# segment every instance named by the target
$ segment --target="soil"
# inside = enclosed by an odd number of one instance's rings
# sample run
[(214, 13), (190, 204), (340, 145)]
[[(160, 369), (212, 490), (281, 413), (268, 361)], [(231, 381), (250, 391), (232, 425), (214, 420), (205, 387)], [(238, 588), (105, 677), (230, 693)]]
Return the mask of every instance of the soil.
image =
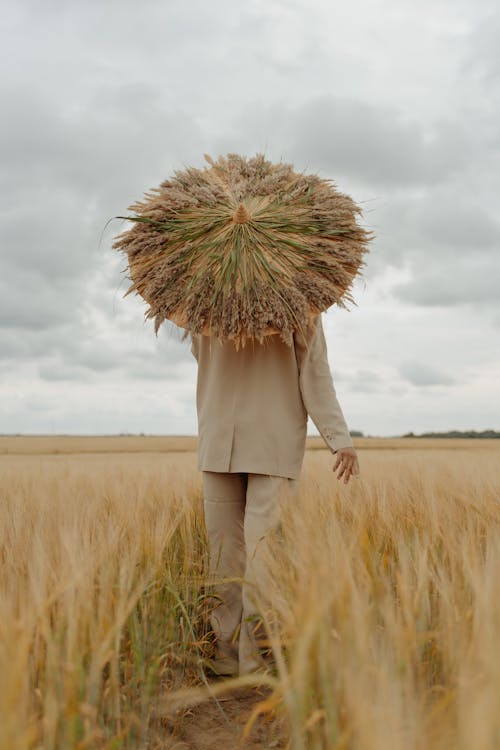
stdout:
[[(239, 687), (215, 698), (211, 697), (188, 707), (178, 706), (158, 717), (155, 722), (154, 738), (150, 745), (151, 750), (210, 750), (271, 750), (275, 748), (287, 748), (286, 718), (275, 711), (259, 715), (253, 724), (247, 739), (242, 739), (245, 727), (255, 707), (269, 697), (271, 692), (268, 688), (262, 687), (243, 688)], [(219, 684), (221, 678), (212, 680), (212, 684)]]

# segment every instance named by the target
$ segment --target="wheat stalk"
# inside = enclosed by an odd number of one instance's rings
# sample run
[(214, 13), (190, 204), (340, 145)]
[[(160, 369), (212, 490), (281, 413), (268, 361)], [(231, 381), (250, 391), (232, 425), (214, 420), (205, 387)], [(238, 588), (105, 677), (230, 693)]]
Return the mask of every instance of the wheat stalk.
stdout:
[(188, 167), (145, 194), (145, 199), (128, 206), (133, 215), (115, 217), (129, 220), (134, 225), (116, 237), (112, 247), (127, 254), (132, 284), (126, 293), (137, 292), (150, 304), (145, 318), (155, 318), (155, 334), (164, 320), (170, 319), (193, 333), (208, 333), (222, 339), (232, 338), (244, 346), (246, 338), (255, 337), (261, 341), (266, 334), (277, 333), (290, 345), (293, 331), (303, 331), (312, 316), (334, 304), (344, 307), (347, 300), (354, 302), (349, 291), (355, 276), (365, 264), (363, 259), (373, 235), (356, 222), (361, 210), (350, 197), (337, 191), (331, 180), (294, 172), (290, 164), (273, 164), (261, 154), (249, 159), (232, 153), (215, 161), (205, 154), (209, 167), (202, 169)]

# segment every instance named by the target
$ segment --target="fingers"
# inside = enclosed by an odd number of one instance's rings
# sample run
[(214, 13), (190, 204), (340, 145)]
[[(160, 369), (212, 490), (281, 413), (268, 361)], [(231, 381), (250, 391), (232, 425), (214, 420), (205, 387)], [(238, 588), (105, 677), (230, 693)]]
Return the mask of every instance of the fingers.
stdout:
[(340, 480), (344, 477), (344, 484), (347, 484), (351, 476), (355, 475), (359, 475), (359, 464), (356, 457), (339, 455), (333, 469), (334, 473), (340, 465), (340, 470), (336, 477)]

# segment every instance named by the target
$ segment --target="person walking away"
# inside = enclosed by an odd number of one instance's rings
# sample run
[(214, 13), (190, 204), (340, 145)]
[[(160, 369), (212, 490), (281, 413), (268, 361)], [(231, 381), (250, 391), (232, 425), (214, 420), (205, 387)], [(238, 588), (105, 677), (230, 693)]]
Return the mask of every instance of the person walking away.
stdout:
[(291, 347), (277, 335), (265, 336), (262, 343), (253, 338), (237, 350), (233, 340), (220, 341), (201, 334), (191, 334), (191, 351), (198, 364), (196, 395), (198, 426), (198, 468), (202, 473), (204, 514), (209, 544), (209, 575), (218, 605), (211, 610), (210, 622), (216, 638), (216, 657), (211, 664), (217, 674), (240, 675), (265, 669), (266, 665), (259, 648), (260, 627), (257, 594), (266, 591), (266, 571), (263, 559), (264, 546), (280, 526), (279, 506), (281, 501), (293, 502), (304, 459), (308, 414), (335, 458), (333, 470), (346, 485), (351, 477), (360, 473), (358, 457), (337, 397), (329, 365), (322, 320), (320, 314), (312, 318), (305, 334), (295, 332)]

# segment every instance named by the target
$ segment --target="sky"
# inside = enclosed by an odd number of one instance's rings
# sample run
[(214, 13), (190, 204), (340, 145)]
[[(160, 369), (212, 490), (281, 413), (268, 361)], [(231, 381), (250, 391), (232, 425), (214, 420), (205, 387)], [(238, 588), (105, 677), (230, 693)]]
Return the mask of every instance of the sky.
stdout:
[(203, 154), (259, 154), (331, 180), (363, 208), (362, 223), (376, 235), (352, 289), (355, 302), (346, 310), (334, 305), (322, 314), (330, 366), (337, 395), (349, 428), (367, 435), (388, 436), (437, 430), (500, 429), (500, 55), (500, 6), (491, 0), (355, 0), (346, 4), (322, 0), (186, 0), (145, 0), (141, 4), (124, 0), (12, 0), (4, 4), (0, 80), (4, 115), (0, 121), (0, 434), (196, 434), (196, 362), (174, 323), (164, 323), (155, 337), (152, 320), (145, 320), (147, 305), (139, 296), (123, 296), (129, 285), (124, 256), (111, 248), (113, 238), (126, 227), (118, 217), (147, 191), (187, 166), (207, 167)]

